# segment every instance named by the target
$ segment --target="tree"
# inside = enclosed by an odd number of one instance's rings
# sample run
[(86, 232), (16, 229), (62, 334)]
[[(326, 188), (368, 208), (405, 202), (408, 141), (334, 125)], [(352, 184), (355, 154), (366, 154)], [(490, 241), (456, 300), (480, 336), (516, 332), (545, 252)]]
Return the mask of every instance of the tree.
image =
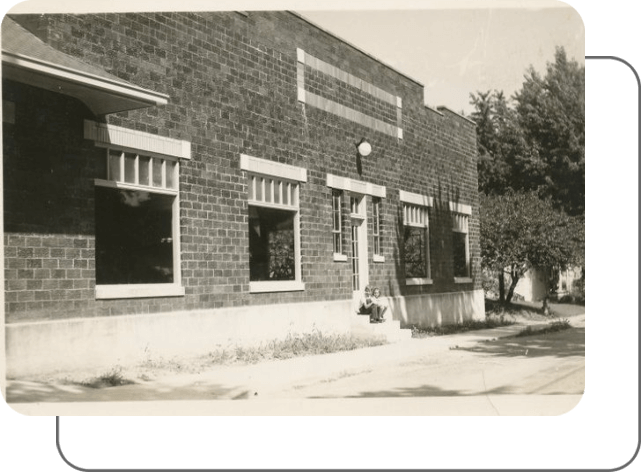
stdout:
[(535, 148), (528, 144), (516, 112), (509, 104), (502, 91), (470, 93), (471, 103), (476, 107), (471, 117), (477, 124), (478, 150), (479, 159), (478, 164), (479, 190), (488, 194), (502, 194), (509, 190), (526, 190), (537, 189), (539, 184), (542, 180), (542, 171), (544, 167)]
[(540, 196), (551, 197), (556, 205), (570, 214), (577, 215), (584, 213), (585, 181), (585, 68), (572, 60), (568, 60), (565, 51), (562, 47), (557, 47), (555, 54), (555, 62), (547, 64), (547, 74), (542, 78), (532, 67), (528, 70), (521, 91), (517, 92), (514, 97), (518, 119), (528, 144), (541, 158), (543, 165), (543, 180), (539, 182)]
[(585, 186), (585, 127), (584, 98), (585, 90), (584, 67), (580, 67), (577, 62), (568, 60), (564, 48), (557, 48), (554, 63), (548, 63), (546, 75), (542, 77), (531, 67), (526, 73), (522, 89), (509, 101), (501, 91), (478, 92), (470, 95), (470, 102), (475, 108), (470, 117), (477, 123), (479, 190), (487, 194), (502, 194), (510, 190), (519, 191), (536, 190), (542, 198), (551, 198), (555, 205), (569, 214), (580, 215), (584, 213)]
[[(519, 279), (532, 267), (555, 267), (563, 269), (571, 265), (582, 265), (584, 252), (584, 225), (580, 217), (572, 217), (555, 208), (551, 199), (541, 199), (535, 191), (519, 193), (508, 191), (502, 195), (480, 195), (481, 248), (482, 266), (497, 273), (499, 278), (499, 296), (501, 302), (510, 303)], [(511, 282), (506, 294), (505, 287), (505, 272), (511, 276)]]

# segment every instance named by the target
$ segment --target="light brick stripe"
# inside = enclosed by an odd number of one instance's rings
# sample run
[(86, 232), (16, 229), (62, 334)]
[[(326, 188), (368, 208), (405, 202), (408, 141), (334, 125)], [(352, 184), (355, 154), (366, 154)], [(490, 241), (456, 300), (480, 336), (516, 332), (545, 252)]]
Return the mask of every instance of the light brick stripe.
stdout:
[[(347, 119), (388, 135), (403, 139), (402, 120), (402, 99), (341, 69), (315, 57), (298, 48), (297, 53), (298, 66), (297, 71), (298, 100), (302, 102)], [(305, 90), (304, 69), (306, 65), (333, 78), (341, 81), (397, 108), (397, 127), (370, 116), (314, 94)]]
[(338, 116), (380, 132), (395, 137), (402, 138), (402, 130), (395, 125), (389, 124), (358, 111), (345, 106), (338, 103), (302, 89), (298, 89), (298, 94), (299, 100), (309, 105), (327, 112)]
[(383, 101), (402, 109), (402, 102), (400, 98), (353, 75), (339, 68), (306, 53), (302, 50), (298, 48), (297, 53), (298, 61), (312, 68), (350, 85)]

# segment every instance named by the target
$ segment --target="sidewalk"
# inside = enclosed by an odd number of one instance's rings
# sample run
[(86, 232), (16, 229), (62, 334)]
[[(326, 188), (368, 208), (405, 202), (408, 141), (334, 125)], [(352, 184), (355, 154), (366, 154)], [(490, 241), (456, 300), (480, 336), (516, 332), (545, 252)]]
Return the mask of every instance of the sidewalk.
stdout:
[[(523, 323), (500, 328), (419, 339), (410, 339), (397, 343), (374, 347), (322, 355), (270, 361), (249, 365), (215, 367), (208, 371), (196, 374), (177, 374), (150, 381), (116, 387), (97, 389), (74, 385), (48, 384), (18, 380), (7, 381), (7, 401), (11, 403), (38, 402), (82, 402), (192, 400), (228, 400), (269, 398), (271, 393), (329, 379), (352, 375), (373, 368), (395, 363), (400, 360), (447, 355), (452, 347), (461, 347), (489, 339), (500, 338), (514, 335), (524, 328)], [(584, 326), (585, 315), (573, 317), (572, 326)], [(545, 323), (527, 323), (536, 325)]]

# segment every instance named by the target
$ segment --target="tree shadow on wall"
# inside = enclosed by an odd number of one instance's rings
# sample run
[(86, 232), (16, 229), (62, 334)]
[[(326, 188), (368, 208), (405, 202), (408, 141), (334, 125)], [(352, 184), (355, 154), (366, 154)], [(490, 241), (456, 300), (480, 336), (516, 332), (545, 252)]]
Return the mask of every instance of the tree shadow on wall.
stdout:
[[(408, 267), (408, 258), (413, 259), (408, 252), (413, 251), (411, 237), (404, 220), (404, 203), (399, 201), (394, 222), (394, 240), (392, 246), (395, 279), (387, 280), (387, 292), (393, 317), (401, 321), (402, 326), (417, 324), (407, 319), (406, 299), (398, 298), (429, 293), (442, 293), (451, 291), (454, 278), (452, 213), (449, 202), (460, 203), (460, 191), (451, 180), (446, 190), (440, 178), (439, 178), (432, 206), (428, 208), (428, 226), (427, 231), (429, 268), (426, 275), (433, 280), (431, 285), (407, 285), (407, 278), (412, 277), (412, 269)], [(434, 323), (456, 323), (464, 321), (457, 313), (466, 313), (472, 310), (471, 302), (466, 299), (453, 302), (456, 306), (455, 313), (444, 313), (438, 303), (420, 302), (419, 310), (436, 311), (426, 318), (439, 321)], [(470, 267), (472, 259), (470, 255)]]

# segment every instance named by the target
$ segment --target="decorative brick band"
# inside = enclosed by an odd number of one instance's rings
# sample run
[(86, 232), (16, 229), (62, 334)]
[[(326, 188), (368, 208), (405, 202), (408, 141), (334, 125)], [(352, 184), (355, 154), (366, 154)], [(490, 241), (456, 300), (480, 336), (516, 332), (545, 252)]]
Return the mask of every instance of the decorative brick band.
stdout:
[(298, 93), (299, 101), (332, 114), (339, 116), (385, 134), (402, 139), (402, 130), (396, 126), (389, 124), (358, 111), (345, 106), (338, 103), (299, 88)]
[(386, 187), (370, 183), (356, 180), (345, 177), (342, 177), (331, 174), (327, 174), (326, 181), (328, 187), (340, 190), (350, 191), (356, 193), (369, 195), (381, 198), (386, 198)]
[(191, 142), (179, 140), (112, 125), (102, 123), (98, 123), (90, 120), (84, 120), (84, 138), (92, 140), (99, 146), (115, 145), (141, 151), (146, 151), (159, 154), (187, 159), (191, 159)]
[[(297, 71), (298, 101), (302, 102), (383, 133), (401, 139), (403, 138), (402, 121), (402, 101), (401, 97), (394, 95), (367, 82), (337, 67), (323, 61), (298, 48), (297, 53), (298, 64)], [(397, 107), (397, 126), (389, 124), (353, 109), (305, 90), (305, 66), (319, 71), (335, 79), (339, 80), (372, 96), (377, 99)]]
[(452, 212), (461, 214), (466, 215), (471, 215), (472, 213), (472, 207), (469, 205), (453, 202), (449, 202), (449, 210)]
[(433, 197), (430, 197), (419, 194), (404, 191), (400, 189), (399, 194), (399, 198), (401, 202), (403, 202), (417, 205), (430, 207), (433, 206)]
[(303, 168), (276, 162), (247, 155), (241, 153), (240, 160), (240, 169), (243, 170), (268, 176), (277, 177), (289, 180), (301, 182), (307, 182), (307, 170)]

